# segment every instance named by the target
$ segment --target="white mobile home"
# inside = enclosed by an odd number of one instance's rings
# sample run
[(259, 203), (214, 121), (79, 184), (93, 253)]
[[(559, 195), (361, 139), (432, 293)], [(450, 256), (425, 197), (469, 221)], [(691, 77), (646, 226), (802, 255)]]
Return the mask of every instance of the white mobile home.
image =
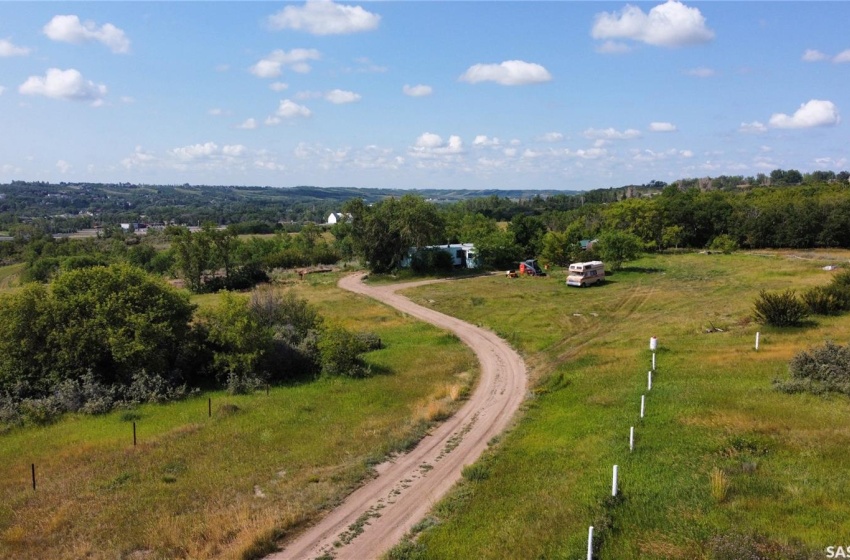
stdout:
[(418, 248), (413, 247), (409, 249), (408, 254), (401, 262), (400, 265), (404, 269), (410, 267), (413, 256), (420, 250), (439, 250), (447, 252), (452, 257), (452, 263), (455, 268), (460, 268), (473, 269), (478, 267), (477, 251), (472, 243), (462, 243), (458, 244), (435, 245)]

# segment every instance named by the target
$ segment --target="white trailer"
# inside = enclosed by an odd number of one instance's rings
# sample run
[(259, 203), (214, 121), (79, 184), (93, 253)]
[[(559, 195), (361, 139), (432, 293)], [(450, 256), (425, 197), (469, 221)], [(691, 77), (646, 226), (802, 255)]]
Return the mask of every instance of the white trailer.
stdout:
[(435, 251), (437, 250), (446, 252), (452, 257), (452, 264), (454, 268), (462, 268), (471, 269), (478, 268), (477, 252), (473, 243), (462, 243), (458, 244), (437, 245), (422, 247), (411, 247), (408, 252), (408, 255), (401, 261), (400, 265), (403, 269), (410, 267), (412, 258), (418, 251), (423, 250)]
[(604, 280), (605, 274), (603, 261), (589, 261), (587, 262), (570, 264), (566, 282), (567, 286), (585, 287)]

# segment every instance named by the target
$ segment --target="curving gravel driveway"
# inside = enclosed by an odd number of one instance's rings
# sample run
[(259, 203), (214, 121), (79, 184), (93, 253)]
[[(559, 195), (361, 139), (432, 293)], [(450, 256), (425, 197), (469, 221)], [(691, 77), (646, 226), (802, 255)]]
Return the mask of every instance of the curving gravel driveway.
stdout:
[(457, 413), (436, 428), (411, 451), (377, 467), (378, 475), (348, 496), (342, 504), (330, 512), (316, 524), (286, 544), (283, 550), (268, 557), (274, 560), (306, 560), (328, 555), (338, 559), (364, 560), (378, 557), (396, 544), (411, 527), (424, 517), (436, 502), (460, 479), (462, 467), (475, 461), (492, 438), (504, 430), (524, 399), (527, 383), (526, 369), (521, 358), (507, 343), (491, 332), (414, 303), (395, 292), (436, 281), (425, 281), (383, 286), (368, 286), (362, 282), (364, 274), (345, 276), (338, 282), (341, 288), (375, 299), (411, 316), (452, 332), (473, 349), (481, 365), (478, 384), (469, 399)]

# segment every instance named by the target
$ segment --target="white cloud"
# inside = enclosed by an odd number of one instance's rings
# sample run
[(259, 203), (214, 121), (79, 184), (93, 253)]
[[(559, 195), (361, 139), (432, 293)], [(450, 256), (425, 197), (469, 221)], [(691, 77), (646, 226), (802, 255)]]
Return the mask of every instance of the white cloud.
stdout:
[(254, 118), (249, 118), (236, 127), (236, 128), (247, 130), (252, 130), (257, 128), (258, 124)]
[(286, 99), (281, 101), (277, 110), (274, 115), (279, 118), (290, 119), (300, 117), (309, 117), (312, 115), (312, 111), (308, 108), (302, 105), (300, 105), (288, 99)]
[(115, 53), (128, 53), (130, 49), (130, 42), (123, 31), (109, 22), (99, 27), (93, 22), (89, 21), (82, 23), (77, 15), (57, 15), (43, 27), (43, 31), (51, 40), (76, 44), (81, 44), (86, 42), (95, 41), (102, 43)]
[(570, 157), (576, 157), (582, 159), (598, 159), (608, 155), (608, 151), (601, 148), (593, 148), (585, 150), (586, 149), (570, 150), (565, 150), (564, 154)]
[(624, 140), (636, 138), (641, 136), (640, 131), (633, 129), (629, 129), (622, 131), (618, 131), (614, 128), (600, 129), (595, 129), (591, 128), (584, 131), (584, 136), (588, 138), (597, 138), (607, 140)]
[(501, 144), (500, 140), (496, 137), (491, 138), (486, 135), (477, 135), (473, 141), (473, 146), (486, 147), (495, 147)]
[(245, 147), (241, 145), (226, 145), (220, 148), (215, 142), (207, 142), (203, 144), (196, 144), (172, 149), (169, 153), (181, 162), (188, 163), (209, 160), (239, 158), (245, 153)]
[(4, 86), (0, 86), (0, 95), (1, 95), (5, 92), (6, 88)]
[(289, 88), (289, 86), (287, 83), (279, 82), (274, 82), (269, 85), (270, 89), (276, 92), (284, 91), (285, 90)]
[(420, 84), (414, 86), (404, 85), (403, 90), (403, 94), (413, 97), (419, 97), (430, 96), (433, 90), (431, 86)]
[(141, 146), (136, 146), (134, 153), (130, 156), (122, 160), (121, 163), (125, 168), (129, 169), (152, 163), (156, 161), (155, 156), (150, 153), (145, 151)]
[(424, 158), (443, 156), (454, 156), (464, 153), (463, 143), (460, 137), (456, 135), (451, 135), (445, 143), (440, 135), (427, 132), (419, 136), (414, 145), (409, 151), (412, 156)]
[(52, 98), (82, 101), (89, 101), (96, 105), (102, 104), (102, 99), (107, 93), (106, 86), (85, 80), (77, 69), (62, 70), (55, 68), (49, 68), (44, 77), (36, 76), (30, 76), (19, 88), (20, 93), (26, 95), (40, 95)]
[(828, 57), (827, 55), (817, 50), (813, 49), (807, 49), (802, 56), (802, 60), (808, 62), (814, 62), (826, 60)]
[(781, 113), (777, 113), (772, 115), (769, 121), (770, 126), (777, 128), (808, 128), (822, 126), (829, 126), (834, 125), (841, 121), (837, 108), (831, 101), (813, 99), (801, 105), (799, 109), (791, 116)]
[(458, 80), (474, 84), (486, 81), (490, 81), (505, 85), (520, 85), (547, 82), (552, 79), (551, 74), (542, 65), (516, 60), (511, 60), (496, 64), (474, 64)]
[(710, 42), (714, 36), (714, 32), (706, 26), (705, 18), (697, 8), (689, 7), (676, 0), (669, 0), (665, 3), (654, 7), (646, 14), (638, 6), (627, 5), (621, 12), (610, 13), (604, 12), (596, 15), (591, 34), (594, 39), (629, 39), (657, 46), (676, 47)]
[(834, 63), (845, 63), (850, 62), (850, 49), (848, 49), (843, 51), (834, 57), (833, 60)]
[(697, 67), (686, 71), (685, 74), (701, 78), (705, 78), (712, 77), (716, 75), (716, 71), (713, 69), (705, 67)]
[(559, 132), (549, 132), (537, 137), (536, 140), (542, 142), (548, 142), (553, 143), (562, 141), (564, 139), (564, 135)]
[(220, 108), (213, 108), (208, 111), (208, 115), (215, 116), (220, 116), (224, 115), (224, 110)]
[(64, 160), (58, 160), (56, 164), (56, 168), (61, 174), (65, 174), (71, 169), (71, 165), (67, 162)]
[(621, 42), (606, 40), (595, 48), (596, 52), (603, 54), (624, 54), (632, 51), (634, 49), (629, 45)]
[(299, 73), (308, 73), (311, 69), (308, 61), (321, 59), (321, 55), (319, 51), (315, 49), (309, 49), (297, 48), (287, 52), (279, 49), (274, 51), (264, 58), (259, 61), (248, 70), (253, 74), (261, 78), (272, 78), (280, 76), (284, 67), (288, 67), (292, 70)]
[(336, 104), (347, 104), (356, 102), (361, 99), (361, 95), (354, 92), (336, 89), (324, 94), (324, 98), (331, 103)]
[(306, 4), (299, 6), (288, 6), (268, 18), (269, 25), (276, 30), (290, 29), (304, 31), (316, 35), (324, 35), (345, 34), (368, 31), (377, 29), (381, 16), (367, 11), (359, 6), (348, 6), (337, 4), (329, 0), (307, 0)]
[(756, 134), (763, 133), (767, 131), (767, 127), (762, 123), (758, 121), (751, 121), (753, 122), (746, 123), (742, 122), (739, 128), (739, 132)]
[(30, 53), (30, 49), (25, 47), (21, 47), (14, 45), (9, 39), (0, 39), (0, 58), (18, 56), (25, 56)]
[(694, 152), (690, 150), (681, 150), (679, 153), (680, 156), (684, 158), (691, 158), (694, 156)]
[(667, 122), (651, 122), (649, 126), (649, 130), (653, 132), (674, 132), (678, 129), (674, 124)]

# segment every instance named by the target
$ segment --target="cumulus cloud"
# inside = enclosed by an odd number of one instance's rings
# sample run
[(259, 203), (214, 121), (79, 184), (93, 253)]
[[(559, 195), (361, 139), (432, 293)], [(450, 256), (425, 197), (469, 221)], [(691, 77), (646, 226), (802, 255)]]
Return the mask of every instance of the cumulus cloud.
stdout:
[(361, 95), (354, 92), (337, 89), (327, 92), (324, 96), (324, 98), (331, 103), (336, 104), (345, 104), (357, 102), (361, 99)]
[(712, 77), (716, 75), (716, 71), (710, 68), (704, 67), (699, 67), (690, 69), (685, 72), (688, 75), (697, 77), (701, 78), (705, 78)]
[(460, 137), (456, 135), (451, 135), (448, 140), (444, 142), (441, 136), (429, 132), (425, 132), (416, 139), (415, 145), (410, 150), (411, 155), (418, 157), (423, 157), (450, 156), (460, 154), (464, 152), (463, 143)]
[(130, 42), (124, 31), (109, 22), (99, 27), (92, 21), (81, 22), (77, 15), (57, 15), (43, 27), (43, 31), (49, 38), (55, 41), (79, 44), (93, 41), (102, 43), (115, 53), (128, 53), (130, 49)]
[(598, 129), (591, 128), (584, 131), (584, 136), (592, 139), (615, 140), (626, 140), (640, 137), (641, 135), (640, 131), (633, 129), (627, 129), (623, 131), (618, 131), (614, 128)]
[(500, 140), (496, 137), (491, 138), (486, 135), (477, 135), (473, 141), (473, 146), (484, 147), (493, 147), (498, 146), (501, 144)]
[(268, 17), (268, 22), (272, 29), (279, 30), (287, 29), (304, 31), (316, 35), (324, 35), (347, 34), (374, 30), (378, 28), (381, 16), (367, 11), (359, 6), (347, 6), (335, 3), (330, 0), (308, 0), (304, 5), (288, 6), (279, 12)]
[(801, 105), (799, 109), (792, 115), (788, 115), (783, 113), (777, 113), (772, 115), (769, 121), (770, 126), (777, 128), (807, 128), (823, 126), (829, 126), (837, 124), (840, 120), (838, 109), (831, 101), (813, 99)]
[(739, 132), (745, 133), (756, 134), (763, 133), (767, 131), (767, 127), (762, 123), (758, 121), (753, 121), (748, 123), (742, 122), (739, 128)]
[(95, 83), (84, 79), (80, 72), (75, 69), (62, 70), (55, 68), (49, 68), (44, 77), (38, 76), (30, 76), (19, 88), (19, 93), (26, 95), (40, 95), (52, 98), (91, 102), (95, 105), (101, 104), (103, 97), (108, 93), (105, 85)]
[(16, 46), (9, 39), (0, 39), (0, 57), (26, 56), (30, 53), (30, 49), (25, 47)]
[(833, 58), (833, 62), (838, 63), (845, 63), (850, 62), (850, 49), (848, 49), (843, 51), (837, 55)]
[(808, 62), (813, 62), (822, 61), (828, 59), (828, 56), (820, 51), (813, 49), (807, 49), (802, 56), (802, 60)]
[(636, 6), (628, 5), (619, 12), (610, 13), (604, 12), (596, 15), (591, 34), (594, 39), (628, 39), (656, 46), (676, 47), (710, 42), (714, 37), (714, 32), (706, 26), (705, 18), (697, 8), (689, 7), (676, 0), (668, 0), (666, 3), (656, 6), (646, 13)]
[(225, 145), (220, 147), (214, 142), (207, 142), (203, 144), (196, 144), (172, 149), (169, 153), (182, 162), (192, 162), (205, 160), (234, 158), (242, 156), (245, 151), (245, 147), (241, 145)]
[(403, 90), (403, 94), (413, 97), (419, 97), (430, 96), (433, 90), (431, 86), (420, 84), (414, 86), (404, 85)]
[(551, 142), (549, 143), (559, 142), (564, 139), (564, 135), (559, 132), (549, 132), (537, 137), (536, 140), (543, 142)]
[(276, 92), (284, 91), (285, 90), (289, 88), (289, 86), (287, 83), (279, 82), (274, 82), (269, 85), (270, 89)]
[(71, 166), (67, 161), (63, 160), (58, 160), (56, 164), (56, 167), (60, 174), (66, 174), (71, 168)]
[(306, 118), (312, 116), (312, 111), (308, 108), (302, 105), (300, 105), (288, 99), (280, 101), (279, 106), (274, 115), (276, 117), (287, 119), (291, 119), (301, 117)]
[(458, 80), (474, 84), (480, 82), (491, 81), (503, 85), (523, 85), (550, 81), (552, 77), (548, 70), (539, 64), (526, 62), (519, 60), (511, 60), (496, 64), (474, 64)]
[(140, 146), (136, 146), (134, 153), (121, 161), (121, 165), (128, 169), (154, 163), (157, 159), (154, 155), (146, 151)]
[(237, 128), (247, 130), (252, 130), (257, 128), (258, 124), (254, 118), (249, 118), (237, 126)]
[(651, 122), (649, 126), (649, 130), (653, 132), (674, 132), (678, 129), (674, 124), (667, 122)]
[(297, 48), (287, 52), (279, 49), (274, 51), (264, 58), (259, 61), (248, 70), (253, 74), (261, 78), (274, 78), (280, 76), (285, 66), (296, 72), (301, 73), (309, 72), (311, 68), (308, 61), (321, 59), (321, 55), (319, 51), (315, 49), (309, 49)]

